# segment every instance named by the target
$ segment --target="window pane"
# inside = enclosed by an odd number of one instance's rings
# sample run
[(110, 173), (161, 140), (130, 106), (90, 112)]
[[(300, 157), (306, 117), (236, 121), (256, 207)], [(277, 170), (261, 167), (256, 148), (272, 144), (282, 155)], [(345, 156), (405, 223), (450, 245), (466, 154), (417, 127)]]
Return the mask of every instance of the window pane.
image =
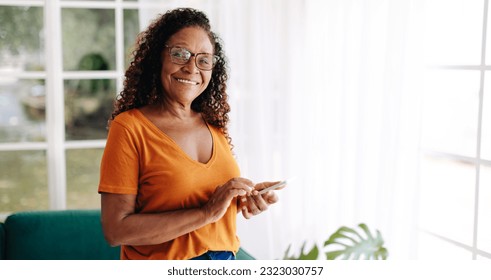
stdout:
[(486, 72), (484, 89), (483, 106), (482, 124), (481, 147), (481, 157), (484, 159), (491, 160), (491, 72)]
[(125, 60), (125, 69), (128, 67), (131, 60), (132, 59), (131, 54), (134, 49), (134, 45), (136, 38), (140, 31), (139, 26), (139, 17), (138, 10), (124, 10), (124, 38)]
[(29, 210), (45, 210), (49, 208), (49, 204), (47, 180), (46, 155), (44, 151), (5, 151), (0, 153), (0, 189), (0, 212), (11, 212)]
[(422, 159), (421, 168), (420, 207), (419, 213), (420, 219), (420, 226), (434, 233), (450, 239), (470, 246), (472, 245), (473, 231), (475, 178), (475, 165), (467, 163), (443, 159), (438, 159), (426, 157)]
[(107, 135), (107, 122), (113, 109), (113, 101), (115, 97), (116, 87), (116, 81), (107, 79), (99, 79), (95, 80), (65, 80), (65, 111), (66, 133), (66, 140), (73, 140), (100, 139), (105, 139)]
[[(28, 7), (0, 6), (0, 70), (5, 70), (10, 71), (14, 70), (43, 71), (45, 64), (44, 60), (43, 41), (43, 9), (40, 7)], [(0, 82), (3, 80), (0, 76)]]
[(115, 12), (111, 9), (62, 9), (62, 29), (63, 51), (63, 64), (65, 70), (115, 70)]
[(476, 258), (476, 260), (487, 260), (487, 261), (491, 260), (491, 257), (487, 256), (480, 255), (478, 254)]
[(45, 93), (44, 80), (18, 80), (16, 79), (7, 83), (0, 84), (0, 142), (15, 142), (38, 141), (44, 141), (46, 137), (45, 108)]
[(479, 249), (487, 252), (491, 254), (491, 193), (491, 167), (481, 166), (480, 173), (479, 203), (478, 240), (477, 245)]
[(478, 0), (471, 1), (465, 0), (433, 0), (424, 2), (425, 8), (425, 16), (424, 20), (425, 34), (425, 59), (428, 64), (433, 65), (456, 65), (460, 64), (469, 65), (475, 65), (480, 64), (481, 52), (481, 42), (483, 23), (483, 14), (484, 0)]
[(423, 96), (422, 131), (422, 147), (428, 149), (467, 156), (474, 157), (476, 153), (477, 133), (478, 107), (479, 101), (479, 83), (480, 73), (476, 71), (452, 70), (427, 70), (425, 78), (425, 88)]
[(489, 39), (491, 35), (491, 24), (489, 20), (489, 17), (491, 10), (488, 3), (488, 9), (487, 14), (488, 18), (487, 22), (486, 35), (487, 40), (486, 47), (486, 64), (490, 64), (491, 62), (491, 58), (489, 57), (491, 54), (491, 47), (489, 44)]
[(446, 241), (423, 232), (418, 235), (418, 260), (472, 260), (472, 254), (471, 252)]
[(78, 149), (74, 150), (66, 150), (67, 170), (67, 208), (72, 209), (89, 209), (100, 208), (100, 197), (98, 193), (99, 171), (100, 162), (102, 157), (103, 149)]

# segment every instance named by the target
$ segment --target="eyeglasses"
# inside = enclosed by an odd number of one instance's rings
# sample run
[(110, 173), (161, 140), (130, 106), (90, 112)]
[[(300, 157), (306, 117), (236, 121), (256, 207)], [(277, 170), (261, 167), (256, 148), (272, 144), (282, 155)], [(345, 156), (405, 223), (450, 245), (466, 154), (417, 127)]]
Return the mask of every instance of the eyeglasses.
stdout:
[(205, 53), (198, 53), (194, 54), (190, 51), (182, 47), (174, 46), (175, 47), (164, 46), (169, 49), (169, 52), (172, 62), (179, 65), (184, 65), (188, 63), (192, 56), (195, 56), (195, 63), (198, 68), (205, 71), (211, 71), (220, 58), (216, 55)]

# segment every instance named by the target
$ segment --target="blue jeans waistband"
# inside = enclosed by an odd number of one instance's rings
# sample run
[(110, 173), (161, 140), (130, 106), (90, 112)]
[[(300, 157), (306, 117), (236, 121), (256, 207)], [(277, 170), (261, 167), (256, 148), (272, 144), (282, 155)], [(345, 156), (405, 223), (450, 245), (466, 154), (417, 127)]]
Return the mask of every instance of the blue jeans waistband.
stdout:
[(235, 256), (232, 252), (228, 251), (209, 251), (201, 255), (190, 259), (191, 260), (235, 260)]

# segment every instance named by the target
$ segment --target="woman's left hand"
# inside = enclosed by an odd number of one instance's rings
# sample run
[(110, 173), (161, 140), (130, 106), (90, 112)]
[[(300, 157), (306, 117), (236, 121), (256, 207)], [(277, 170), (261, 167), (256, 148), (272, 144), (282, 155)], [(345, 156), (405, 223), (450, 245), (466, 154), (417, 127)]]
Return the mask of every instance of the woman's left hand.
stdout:
[(269, 205), (276, 203), (278, 200), (278, 195), (272, 190), (266, 192), (262, 194), (258, 194), (259, 191), (266, 188), (279, 182), (263, 182), (255, 185), (254, 190), (251, 195), (240, 196), (238, 197), (239, 203), (239, 208), (242, 212), (244, 218), (249, 219), (253, 216), (260, 214), (262, 212), (267, 210)]

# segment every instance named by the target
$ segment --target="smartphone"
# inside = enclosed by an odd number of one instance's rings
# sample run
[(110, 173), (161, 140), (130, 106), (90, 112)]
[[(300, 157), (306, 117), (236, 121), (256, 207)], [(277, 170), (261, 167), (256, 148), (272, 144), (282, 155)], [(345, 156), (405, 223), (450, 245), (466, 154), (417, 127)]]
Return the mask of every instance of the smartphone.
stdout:
[(289, 181), (290, 180), (285, 180), (283, 181), (282, 181), (276, 184), (261, 190), (261, 191), (258, 192), (258, 195), (265, 193), (270, 190), (272, 190), (285, 186)]

